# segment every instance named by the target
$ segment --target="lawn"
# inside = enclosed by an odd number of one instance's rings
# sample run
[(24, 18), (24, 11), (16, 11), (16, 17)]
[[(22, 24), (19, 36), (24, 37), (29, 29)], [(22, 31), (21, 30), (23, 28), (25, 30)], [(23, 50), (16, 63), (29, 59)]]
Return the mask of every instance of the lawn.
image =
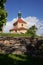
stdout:
[(35, 58), (25, 55), (11, 55), (13, 54), (5, 55), (7, 54), (3, 55), (5, 54), (0, 54), (0, 65), (24, 65), (22, 64), (27, 65), (43, 65), (43, 58)]

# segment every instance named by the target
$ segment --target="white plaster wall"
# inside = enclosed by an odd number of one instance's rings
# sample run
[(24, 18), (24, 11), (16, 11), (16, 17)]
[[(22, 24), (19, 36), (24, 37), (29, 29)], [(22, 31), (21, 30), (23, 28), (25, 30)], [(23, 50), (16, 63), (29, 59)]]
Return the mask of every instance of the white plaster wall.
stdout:
[(10, 31), (10, 33), (17, 33), (14, 31)]
[[(27, 24), (24, 23), (18, 23), (18, 28), (22, 27), (27, 28)], [(23, 27), (22, 25), (23, 24)]]
[(20, 30), (20, 33), (26, 33), (28, 31), (26, 30)]
[(22, 33), (26, 33), (28, 31), (26, 30), (18, 30), (17, 33), (21, 34)]

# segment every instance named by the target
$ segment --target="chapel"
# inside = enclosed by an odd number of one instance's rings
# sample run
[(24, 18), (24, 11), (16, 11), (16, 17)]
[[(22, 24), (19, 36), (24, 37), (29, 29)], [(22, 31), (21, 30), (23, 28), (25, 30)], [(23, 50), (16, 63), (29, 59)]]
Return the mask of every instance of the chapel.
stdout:
[(27, 31), (27, 24), (25, 20), (23, 19), (22, 19), (21, 15), (21, 11), (18, 12), (18, 17), (17, 22), (16, 20), (13, 24), (13, 28), (11, 30), (10, 28), (10, 33), (17, 33), (21, 34), (24, 33), (24, 35)]

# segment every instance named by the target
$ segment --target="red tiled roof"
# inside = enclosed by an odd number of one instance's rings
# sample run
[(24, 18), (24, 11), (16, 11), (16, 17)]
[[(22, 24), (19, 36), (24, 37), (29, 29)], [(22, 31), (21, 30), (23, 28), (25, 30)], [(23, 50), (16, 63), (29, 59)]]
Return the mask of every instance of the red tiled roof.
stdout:
[(18, 18), (18, 20), (12, 25), (16, 25), (19, 21), (19, 23), (23, 23), (27, 24), (25, 21), (20, 18)]
[(20, 28), (15, 28), (10, 30), (10, 31), (19, 30), (28, 30), (26, 28), (22, 27)]

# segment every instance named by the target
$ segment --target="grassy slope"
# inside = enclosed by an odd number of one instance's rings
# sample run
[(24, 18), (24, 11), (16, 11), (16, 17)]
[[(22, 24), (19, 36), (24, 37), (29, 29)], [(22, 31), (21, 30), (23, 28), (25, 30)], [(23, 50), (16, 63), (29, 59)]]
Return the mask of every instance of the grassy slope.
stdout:
[[(0, 36), (3, 36), (8, 37), (6, 36), (11, 37), (26, 37), (33, 36), (29, 33), (30, 34), (25, 33), (27, 34), (17, 34), (5, 33), (0, 33)], [(40, 36), (36, 36), (34, 37), (38, 37)]]
[(11, 55), (13, 54), (6, 55), (0, 54), (0, 65), (24, 65), (22, 64), (27, 65), (43, 65), (42, 62), (43, 64), (43, 59), (39, 58), (34, 58), (24, 55)]
[(32, 36), (29, 34), (16, 34), (4, 33), (0, 33), (0, 36), (13, 36), (11, 37), (18, 36), (25, 36), (23, 37), (28, 36)]

